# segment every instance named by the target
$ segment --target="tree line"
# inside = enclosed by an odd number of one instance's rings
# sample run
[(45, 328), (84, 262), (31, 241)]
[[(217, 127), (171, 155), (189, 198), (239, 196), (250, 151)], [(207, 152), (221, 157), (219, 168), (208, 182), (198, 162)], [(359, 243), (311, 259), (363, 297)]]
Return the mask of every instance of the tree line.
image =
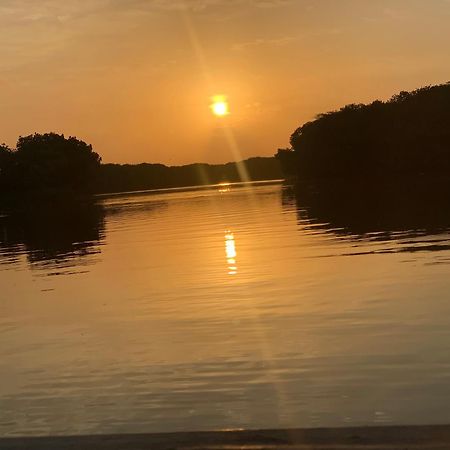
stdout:
[(244, 167), (249, 181), (283, 178), (282, 171), (278, 160), (272, 157), (257, 157), (248, 159), (239, 163), (235, 162), (215, 165), (205, 164), (194, 164), (168, 167), (162, 164), (102, 164), (100, 155), (93, 150), (92, 146), (74, 137), (67, 137), (54, 133), (35, 134), (19, 138), (15, 149), (10, 148), (4, 144), (0, 146), (0, 192), (5, 193), (52, 191), (61, 192), (69, 191), (80, 192), (103, 193), (212, 184), (224, 182), (248, 181), (241, 178), (240, 167)]
[(225, 164), (193, 164), (181, 166), (167, 166), (160, 164), (151, 164), (145, 163), (133, 165), (107, 164), (102, 165), (98, 179), (97, 192), (117, 192), (150, 189), (205, 185), (226, 182), (235, 182), (248, 181), (241, 176), (240, 166), (244, 167), (249, 181), (254, 181), (276, 179), (281, 179), (283, 175), (279, 162), (274, 157), (253, 157), (238, 163), (232, 162)]
[(349, 104), (337, 110), (318, 115), (315, 120), (305, 123), (294, 131), (290, 139), (291, 148), (279, 149), (276, 156), (286, 174), (305, 180), (312, 179), (383, 177), (392, 177), (404, 175), (412, 175), (448, 174), (450, 167), (450, 83), (440, 85), (428, 86), (409, 92), (403, 91), (384, 102), (378, 100), (368, 104)]

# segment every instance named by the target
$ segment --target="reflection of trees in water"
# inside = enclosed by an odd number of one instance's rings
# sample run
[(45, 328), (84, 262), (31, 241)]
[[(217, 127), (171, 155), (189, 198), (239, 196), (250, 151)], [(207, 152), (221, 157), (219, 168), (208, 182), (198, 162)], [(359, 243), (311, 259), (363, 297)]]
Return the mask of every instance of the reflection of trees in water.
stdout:
[(350, 238), (358, 239), (377, 232), (379, 239), (388, 239), (393, 235), (398, 233), (414, 235), (441, 233), (450, 230), (450, 181), (443, 181), (419, 179), (401, 179), (388, 182), (364, 181), (328, 182), (324, 183), (304, 184), (285, 189), (283, 199), (284, 204), (295, 205), (299, 220), (338, 235), (346, 235)]
[(93, 263), (93, 259), (87, 257), (100, 253), (100, 246), (105, 234), (105, 221), (109, 217), (117, 221), (125, 220), (130, 216), (146, 220), (148, 215), (168, 206), (166, 201), (156, 200), (147, 193), (132, 195), (128, 194), (112, 196), (108, 198), (85, 197), (82, 201), (73, 199), (69, 196), (61, 197), (57, 196), (45, 200), (41, 198), (36, 201), (27, 200), (24, 205), (20, 200), (15, 202), (21, 206), (12, 205), (12, 198), (7, 205), (0, 203), (0, 264), (19, 262), (21, 254), (25, 254), (32, 267), (39, 268), (45, 267), (56, 268), (65, 268)]
[(20, 254), (25, 253), (31, 265), (36, 266), (48, 265), (58, 267), (68, 267), (80, 263), (79, 259), (100, 252), (99, 244), (103, 237), (104, 229), (104, 208), (92, 199), (77, 201), (66, 198), (52, 198), (54, 199), (29, 202), (19, 207), (3, 207), (1, 211), (0, 224), (0, 257), (5, 262), (13, 262), (17, 260)]

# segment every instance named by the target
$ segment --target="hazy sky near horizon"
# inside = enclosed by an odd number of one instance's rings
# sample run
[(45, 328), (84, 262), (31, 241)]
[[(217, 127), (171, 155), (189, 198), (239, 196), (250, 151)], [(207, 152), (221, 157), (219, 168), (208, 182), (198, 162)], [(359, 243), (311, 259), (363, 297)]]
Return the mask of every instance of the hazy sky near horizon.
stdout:
[[(317, 114), (350, 103), (384, 99), (399, 91), (450, 80), (450, 60), (448, 56), (450, 40), (450, 0), (18, 0), (0, 0), (0, 139), (13, 147), (19, 135), (51, 131), (72, 135), (91, 143), (105, 162), (160, 162), (171, 165), (199, 162), (228, 162), (236, 156), (230, 147), (234, 145), (241, 157), (273, 155), (278, 147), (286, 147), (294, 129)], [(223, 118), (214, 117), (209, 107), (210, 97), (218, 94), (227, 95), (231, 114)]]

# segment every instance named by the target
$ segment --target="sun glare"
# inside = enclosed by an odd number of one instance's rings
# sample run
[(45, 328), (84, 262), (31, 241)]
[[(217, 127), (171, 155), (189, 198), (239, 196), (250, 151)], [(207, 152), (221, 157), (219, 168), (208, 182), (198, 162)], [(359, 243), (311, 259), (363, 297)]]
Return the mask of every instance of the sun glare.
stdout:
[(217, 95), (213, 97), (212, 98), (212, 102), (211, 107), (213, 114), (220, 117), (225, 116), (229, 114), (229, 108), (226, 96), (222, 95)]

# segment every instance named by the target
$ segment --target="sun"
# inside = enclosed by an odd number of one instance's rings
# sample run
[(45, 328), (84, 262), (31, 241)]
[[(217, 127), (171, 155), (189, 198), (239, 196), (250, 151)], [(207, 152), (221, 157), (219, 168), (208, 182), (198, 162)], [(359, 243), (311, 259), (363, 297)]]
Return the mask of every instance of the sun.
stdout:
[(221, 117), (225, 116), (229, 114), (229, 108), (226, 96), (222, 95), (216, 95), (212, 97), (212, 102), (210, 106), (214, 115)]

